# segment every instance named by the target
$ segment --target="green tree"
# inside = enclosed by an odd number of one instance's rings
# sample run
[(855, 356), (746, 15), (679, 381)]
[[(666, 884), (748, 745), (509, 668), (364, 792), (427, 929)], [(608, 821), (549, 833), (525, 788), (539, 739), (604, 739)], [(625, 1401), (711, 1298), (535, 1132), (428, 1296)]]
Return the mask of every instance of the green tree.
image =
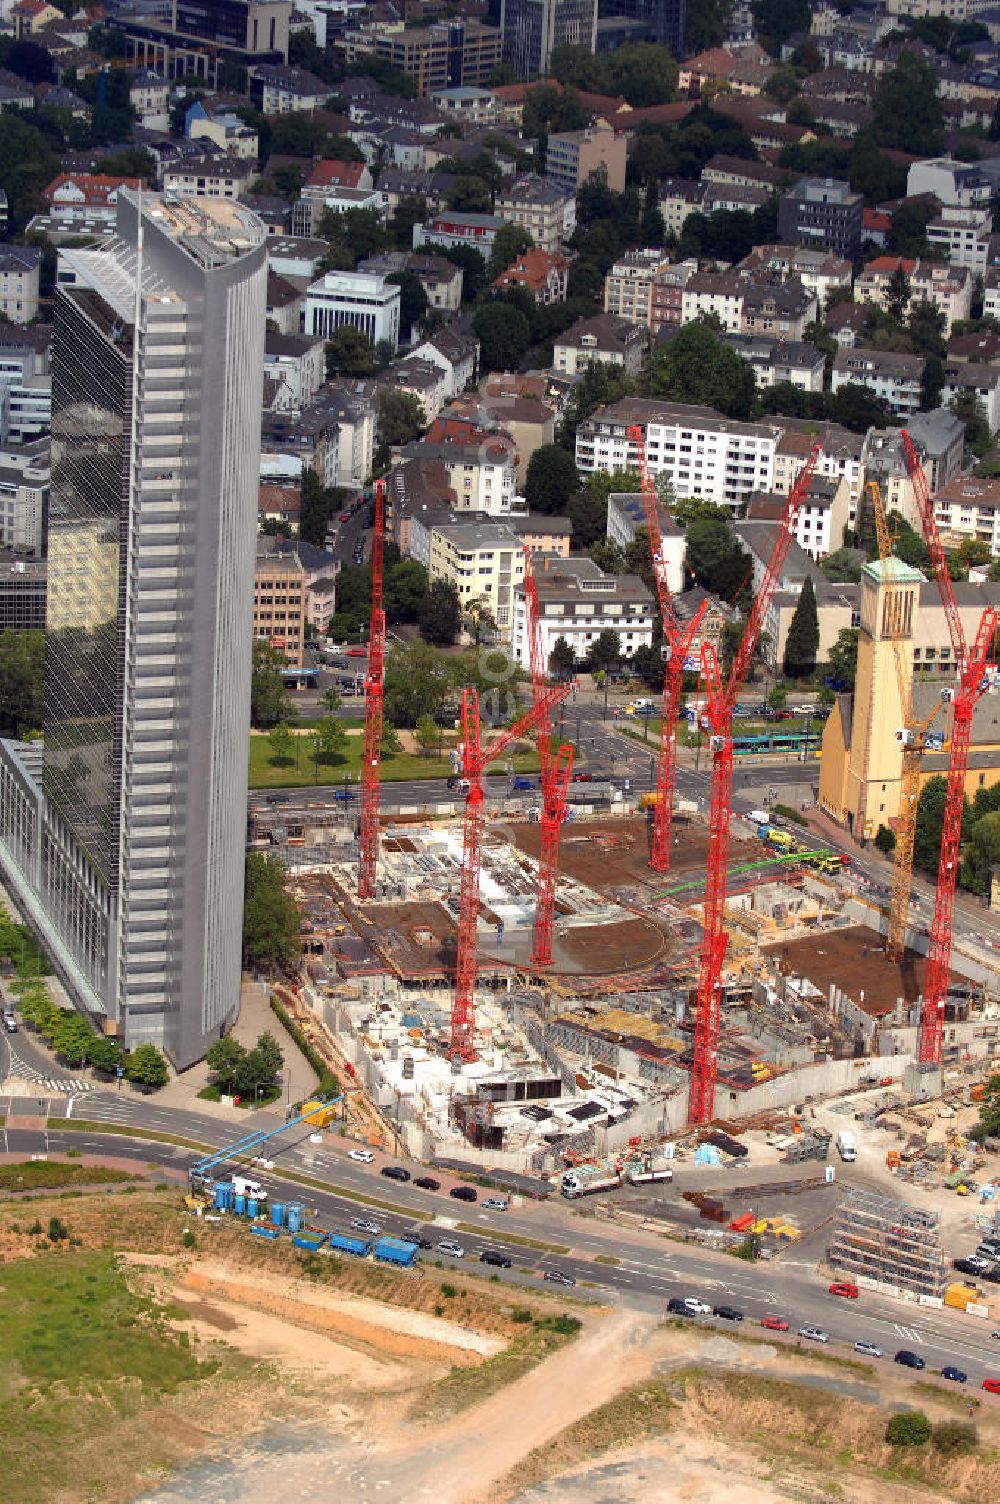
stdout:
[(926, 256), (928, 249), (926, 232), (928, 224), (937, 211), (935, 202), (927, 198), (905, 200), (894, 209), (890, 217), (890, 229), (888, 237), (888, 248), (892, 253), (909, 257)]
[(380, 744), (380, 754), (383, 759), (388, 759), (398, 754), (401, 750), (401, 742), (395, 726), (389, 720), (384, 718), (382, 724)]
[(873, 102), (874, 114), (873, 129), (877, 140), (883, 147), (893, 147), (919, 155), (934, 155), (941, 149), (944, 126), (944, 114), (937, 90), (937, 81), (930, 65), (910, 51), (903, 51), (896, 65), (882, 76), (876, 88)]
[(267, 641), (259, 638), (253, 642), (251, 688), (251, 722), (257, 729), (266, 729), (275, 725), (285, 717), (287, 710), (282, 671), (288, 665), (284, 655)]
[(265, 1031), (258, 1036), (254, 1047), (261, 1061), (267, 1081), (272, 1081), (279, 1075), (284, 1065), (284, 1055), (277, 1041), (271, 1032)]
[(989, 1077), (985, 1085), (984, 1095), (979, 1108), (979, 1122), (971, 1135), (981, 1141), (985, 1136), (1000, 1136), (1000, 1073), (995, 1073)]
[(945, 380), (945, 372), (943, 362), (939, 356), (932, 354), (926, 357), (921, 379), (920, 396), (920, 409), (928, 412), (938, 407)]
[(280, 863), (256, 852), (249, 852), (246, 859), (243, 934), (244, 964), (250, 969), (279, 969), (291, 974), (296, 968), (300, 952), (298, 908), (285, 886), (285, 871)]
[(114, 1073), (122, 1061), (122, 1049), (117, 1040), (109, 1036), (95, 1035), (93, 1043), (90, 1048), (89, 1062), (93, 1069), (109, 1074)]
[(424, 756), (431, 756), (440, 744), (441, 731), (431, 716), (426, 714), (419, 717), (416, 724), (416, 739)]
[(862, 566), (865, 561), (864, 555), (851, 548), (843, 547), (836, 550), (820, 562), (820, 568), (829, 580), (838, 583), (860, 583)]
[(473, 327), (480, 344), (480, 360), (482, 371), (503, 370), (517, 370), (531, 343), (531, 326), (524, 313), (504, 302), (492, 301), (481, 306), (474, 316)]
[(575, 460), (565, 449), (556, 444), (547, 444), (535, 449), (529, 461), (525, 481), (525, 494), (530, 510), (551, 515), (565, 515), (568, 502), (579, 488), (580, 482)]
[(687, 528), (686, 543), (687, 562), (697, 582), (709, 591), (728, 601), (733, 601), (746, 582), (752, 562), (740, 545), (726, 520), (707, 517), (692, 522)]
[(273, 764), (286, 767), (290, 765), (294, 759), (295, 745), (295, 738), (290, 728), (286, 722), (282, 721), (272, 727), (268, 734), (268, 738), (270, 750), (270, 760)]
[(962, 887), (982, 895), (988, 893), (991, 869), (1000, 863), (1000, 812), (995, 811), (984, 815), (971, 825), (964, 846), (961, 874)]
[(426, 200), (421, 195), (406, 195), (399, 200), (394, 214), (389, 223), (394, 243), (397, 248), (408, 251), (413, 248), (413, 228), (416, 223), (425, 223), (428, 213)]
[(752, 0), (751, 7), (762, 45), (775, 57), (780, 57), (783, 45), (795, 31), (807, 32), (810, 26), (811, 8), (807, 0)]
[(832, 421), (857, 433), (865, 433), (870, 427), (883, 428), (889, 426), (893, 415), (870, 387), (856, 383), (847, 383), (836, 392), (828, 394), (826, 416)]
[(814, 590), (811, 579), (807, 577), (802, 588), (787, 634), (784, 655), (784, 673), (795, 678), (808, 677), (814, 671), (820, 636), (818, 614)]
[(401, 290), (400, 313), (400, 327), (402, 331), (408, 330), (425, 318), (429, 305), (427, 295), (422, 283), (414, 273), (408, 270), (392, 273), (385, 280), (399, 285)]
[(41, 728), (43, 714), (45, 633), (41, 630), (23, 630), (8, 629), (0, 631), (0, 733), (21, 736)]
[(421, 611), (420, 628), (427, 641), (436, 645), (452, 645), (457, 638), (461, 622), (461, 609), (457, 588), (452, 581), (439, 578), (431, 582)]
[(324, 546), (330, 522), (342, 508), (349, 493), (342, 487), (324, 487), (315, 471), (307, 467), (303, 472), (300, 487), (299, 537), (303, 541), (312, 543), (318, 547)]
[(688, 6), (685, 18), (684, 55), (695, 54), (708, 49), (721, 46), (725, 39), (727, 24), (733, 9), (733, 0), (700, 0), (700, 4)]
[(152, 1090), (164, 1086), (169, 1078), (169, 1071), (166, 1060), (158, 1048), (153, 1043), (147, 1043), (140, 1046), (129, 1055), (125, 1066), (126, 1076), (133, 1083)]
[(558, 636), (555, 641), (549, 656), (548, 669), (551, 676), (557, 680), (571, 677), (575, 671), (576, 663), (575, 652), (563, 636)]
[(651, 394), (671, 400), (709, 405), (731, 417), (743, 419), (750, 417), (755, 397), (755, 376), (751, 367), (737, 352), (722, 342), (716, 331), (706, 322), (696, 320), (685, 325), (669, 340), (654, 351), (649, 381)]
[(974, 391), (961, 391), (950, 402), (951, 409), (966, 426), (965, 443), (980, 458), (987, 453), (993, 443), (985, 408)]
[(916, 866), (929, 873), (936, 874), (939, 866), (942, 830), (947, 783), (945, 777), (935, 776), (927, 781), (920, 793), (917, 809), (913, 859)]
[(327, 379), (342, 375), (365, 377), (372, 374), (376, 367), (375, 348), (367, 335), (349, 325), (345, 325), (334, 332), (325, 347)]
[(431, 717), (440, 712), (456, 687), (451, 678), (451, 661), (427, 641), (418, 639), (402, 647), (395, 648), (387, 660), (385, 675), (385, 713), (398, 726), (415, 726), (423, 715)]
[(930, 1421), (922, 1411), (909, 1410), (892, 1415), (886, 1425), (886, 1439), (893, 1447), (925, 1445), (930, 1439), (932, 1430)]
[(383, 388), (379, 395), (379, 434), (381, 443), (387, 447), (404, 445), (418, 438), (427, 428), (427, 419), (421, 402), (410, 392)]
[(856, 679), (859, 633), (857, 628), (842, 628), (838, 634), (836, 641), (830, 650), (827, 665), (828, 675), (847, 691), (853, 691)]
[(215, 1084), (223, 1095), (231, 1095), (235, 1088), (237, 1072), (246, 1054), (245, 1047), (231, 1035), (224, 1035), (210, 1046), (205, 1057), (205, 1063), (216, 1076)]
[(474, 247), (468, 246), (444, 247), (431, 243), (424, 247), (427, 251), (442, 255), (446, 259), (462, 269), (463, 274), (462, 297), (464, 302), (472, 302), (486, 285), (487, 275), (485, 258)]
[(342, 759), (347, 740), (347, 732), (342, 722), (334, 716), (326, 716), (320, 720), (315, 732), (313, 749), (317, 762), (329, 765)]
[(504, 224), (495, 237), (487, 269), (487, 275), (490, 281), (494, 281), (533, 244), (531, 236), (526, 230), (516, 224)]
[(911, 296), (910, 282), (902, 265), (898, 265), (894, 270), (890, 277), (886, 292), (887, 311), (892, 319), (899, 325), (904, 321)]
[(935, 1424), (931, 1438), (933, 1447), (946, 1456), (952, 1456), (971, 1453), (976, 1450), (978, 1442), (976, 1427), (968, 1423), (954, 1420), (943, 1420)]
[(945, 338), (946, 320), (943, 312), (932, 303), (924, 299), (914, 304), (910, 304), (907, 331), (912, 347), (916, 353), (929, 357), (943, 358), (946, 353)]
[(892, 829), (880, 823), (874, 839), (874, 845), (882, 854), (889, 855), (894, 851), (896, 843), (896, 837)]
[(621, 660), (621, 646), (619, 634), (614, 629), (604, 628), (588, 649), (587, 661), (591, 671), (602, 671), (606, 673), (617, 668)]
[(91, 1049), (96, 1040), (95, 1032), (81, 1015), (72, 1010), (63, 1010), (52, 1036), (52, 1048), (71, 1066), (79, 1067), (89, 1060)]

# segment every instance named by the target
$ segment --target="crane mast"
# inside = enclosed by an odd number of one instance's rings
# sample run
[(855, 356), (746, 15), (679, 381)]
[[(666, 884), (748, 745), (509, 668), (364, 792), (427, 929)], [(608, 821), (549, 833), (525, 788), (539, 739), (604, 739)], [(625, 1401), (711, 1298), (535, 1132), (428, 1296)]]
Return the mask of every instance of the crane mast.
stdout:
[(796, 518), (810, 488), (821, 445), (816, 443), (789, 493), (785, 516), (777, 532), (765, 576), (753, 602), (727, 683), (723, 685), (717, 657), (711, 643), (702, 644), (702, 670), (708, 694), (702, 725), (708, 731), (712, 763), (712, 785), (703, 932), (688, 1118), (691, 1125), (710, 1122), (714, 1109), (721, 1002), (721, 976), (727, 941), (724, 919), (729, 831), (732, 809), (733, 752), (731, 725), (736, 698), (752, 662), (791, 541)]
[(371, 565), (372, 583), (368, 665), (365, 683), (365, 718), (359, 834), (359, 864), (358, 899), (372, 898), (375, 894), (380, 804), (380, 775), (383, 720), (384, 666), (386, 627), (383, 592), (383, 565), (385, 518), (385, 482), (380, 478), (375, 484), (375, 510)]
[(482, 746), (478, 694), (474, 687), (463, 690), (461, 709), (464, 773), (469, 783), (466, 799), (463, 834), (463, 859), (460, 888), (460, 907), (456, 967), (456, 986), (452, 1012), (450, 1054), (452, 1059), (469, 1061), (475, 1058), (475, 990), (478, 972), (478, 921), (482, 840), (485, 816), (484, 770), (488, 763), (502, 756), (513, 743), (537, 727), (571, 692), (573, 682), (549, 688), (538, 702), (484, 750)]
[[(536, 900), (536, 909), (531, 960), (536, 967), (551, 966), (560, 830), (566, 818), (568, 804), (567, 795), (573, 760), (573, 748), (567, 745), (560, 746), (554, 759), (552, 752), (552, 728), (550, 715), (543, 713), (536, 726), (542, 794), (541, 843)], [(548, 682), (545, 662), (537, 581), (531, 547), (526, 545), (524, 564), (525, 609), (534, 705), (539, 711), (544, 701)]]
[(683, 631), (679, 628), (673, 608), (666, 570), (666, 561), (657, 507), (655, 488), (647, 462), (643, 428), (633, 424), (627, 430), (627, 438), (636, 449), (646, 521), (661, 614), (665, 667), (653, 826), (649, 863), (652, 870), (663, 873), (669, 870), (673, 800), (676, 772), (676, 731), (685, 661), (708, 606), (706, 597)]
[(954, 897), (958, 871), (965, 790), (974, 710), (995, 672), (998, 613), (990, 606), (983, 611), (971, 651), (966, 642), (928, 486), (919, 455), (908, 431), (902, 430), (904, 456), (947, 619), (959, 685), (946, 693), (952, 704), (953, 715), (940, 858), (925, 980), (918, 1055), (921, 1065), (938, 1066), (941, 1060), (944, 1015), (949, 981)]

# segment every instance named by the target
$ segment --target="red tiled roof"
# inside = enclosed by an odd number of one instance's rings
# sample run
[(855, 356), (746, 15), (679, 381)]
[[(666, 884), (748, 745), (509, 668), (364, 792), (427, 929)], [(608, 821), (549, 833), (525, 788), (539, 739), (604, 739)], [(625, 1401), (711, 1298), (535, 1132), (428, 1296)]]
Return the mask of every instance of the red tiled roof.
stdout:
[(889, 215), (867, 207), (862, 210), (863, 229), (887, 232), (891, 226), (891, 219)]
[(357, 188), (366, 164), (325, 159), (315, 163), (306, 184), (309, 187), (322, 187), (335, 186)]
[(534, 292), (540, 291), (544, 286), (551, 272), (555, 270), (560, 272), (568, 268), (569, 263), (565, 257), (532, 246), (496, 279), (492, 285), (497, 288), (504, 288), (513, 285), (523, 286)]
[(906, 276), (912, 275), (917, 265), (917, 259), (888, 255), (875, 258), (865, 266), (862, 275), (866, 272), (891, 274), (901, 267)]
[(70, 184), (79, 189), (87, 206), (109, 206), (120, 187), (140, 189), (143, 180), (137, 177), (126, 177), (102, 174), (74, 173), (61, 173), (47, 185), (42, 196), (50, 203), (54, 202), (60, 189)]

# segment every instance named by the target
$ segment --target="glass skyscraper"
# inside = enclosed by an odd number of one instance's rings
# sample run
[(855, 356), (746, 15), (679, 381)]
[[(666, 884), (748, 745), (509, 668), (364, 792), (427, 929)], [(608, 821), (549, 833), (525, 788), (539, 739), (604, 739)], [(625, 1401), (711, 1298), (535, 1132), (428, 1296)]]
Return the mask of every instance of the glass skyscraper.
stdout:
[(263, 226), (247, 209), (228, 201), (121, 193), (115, 237), (96, 249), (65, 249), (60, 254), (54, 317), (52, 446), (44, 744), (41, 770), (33, 753), (0, 743), (0, 869), (46, 942), (72, 996), (131, 1046), (151, 1038), (181, 1066), (192, 1063), (235, 1013), (239, 998), (254, 559), (266, 276)]

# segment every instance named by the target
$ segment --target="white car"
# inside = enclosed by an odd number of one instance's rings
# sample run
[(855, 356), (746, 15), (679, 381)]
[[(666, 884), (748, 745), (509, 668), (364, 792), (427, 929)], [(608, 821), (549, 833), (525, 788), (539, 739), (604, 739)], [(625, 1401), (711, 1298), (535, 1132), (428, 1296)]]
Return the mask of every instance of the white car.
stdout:
[(872, 1342), (864, 1340), (860, 1340), (854, 1343), (854, 1351), (875, 1358), (880, 1358), (884, 1355), (882, 1349)]
[(814, 707), (807, 704), (801, 704), (793, 707), (793, 714), (799, 716), (812, 716)]
[(799, 1336), (811, 1340), (825, 1344), (829, 1342), (829, 1334), (822, 1329), (813, 1325), (807, 1324), (798, 1329)]
[(437, 1244), (437, 1251), (444, 1253), (452, 1257), (461, 1258), (465, 1256), (465, 1248), (451, 1240), (443, 1240)]
[(684, 1306), (692, 1315), (708, 1315), (712, 1314), (712, 1308), (710, 1304), (698, 1298), (688, 1297), (684, 1299)]
[(380, 1234), (382, 1230), (380, 1225), (369, 1219), (359, 1217), (352, 1219), (350, 1225), (352, 1229), (376, 1236)]
[(369, 1164), (373, 1163), (375, 1156), (371, 1151), (363, 1149), (352, 1149), (347, 1156), (350, 1160), (360, 1163)]

